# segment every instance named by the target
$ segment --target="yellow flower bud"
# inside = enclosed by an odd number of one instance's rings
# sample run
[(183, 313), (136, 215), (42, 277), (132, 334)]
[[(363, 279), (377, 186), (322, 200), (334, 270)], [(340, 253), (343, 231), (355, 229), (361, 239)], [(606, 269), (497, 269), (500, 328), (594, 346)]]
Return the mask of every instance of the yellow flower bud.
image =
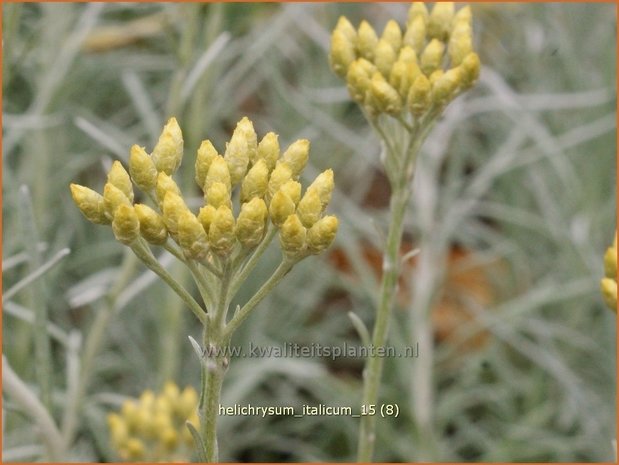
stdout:
[(131, 148), (129, 162), (129, 171), (134, 183), (143, 191), (148, 192), (155, 188), (157, 180), (157, 170), (151, 157), (146, 152), (144, 148), (134, 144)]
[(278, 135), (272, 132), (268, 132), (263, 138), (260, 142), (258, 146), (258, 159), (264, 160), (267, 166), (269, 171), (272, 171), (275, 167), (280, 154), (280, 149), (278, 141)]
[(391, 45), (390, 43), (383, 39), (380, 39), (376, 47), (375, 52), (375, 57), (374, 62), (376, 66), (380, 72), (384, 77), (388, 77), (395, 62), (397, 57), (397, 53)]
[(177, 170), (181, 163), (183, 154), (183, 139), (181, 130), (176, 119), (172, 117), (167, 122), (152, 153), (152, 159), (156, 167), (159, 172), (164, 172), (168, 175), (172, 175)]
[(293, 214), (295, 210), (295, 203), (289, 196), (280, 189), (280, 190), (276, 192), (271, 201), (269, 207), (269, 213), (272, 221), (275, 225), (279, 226), (287, 219), (289, 215)]
[(235, 225), (233, 213), (229, 207), (225, 206), (220, 206), (217, 210), (212, 222), (210, 225), (208, 236), (211, 247), (215, 252), (221, 255), (225, 255), (231, 252), (235, 242), (235, 237), (234, 233)]
[(456, 66), (460, 64), (468, 54), (472, 52), (472, 38), (471, 29), (469, 25), (465, 23), (458, 23), (457, 27), (455, 27), (450, 38), (448, 46), (448, 53), (452, 66)]
[(229, 142), (226, 147), (224, 158), (227, 164), (230, 176), (230, 181), (232, 185), (236, 185), (242, 180), (246, 173), (250, 158), (255, 158), (255, 154), (257, 149), (256, 139), (256, 135), (253, 129), (253, 125), (245, 116), (237, 125)]
[(162, 205), (163, 220), (170, 234), (176, 239), (178, 232), (178, 222), (181, 214), (188, 210), (187, 206), (180, 195), (170, 191), (165, 196)]
[(347, 36), (344, 32), (337, 29), (333, 31), (331, 38), (331, 45), (329, 57), (330, 66), (336, 74), (342, 78), (346, 76), (348, 68), (355, 59), (356, 58), (355, 45)]
[(601, 290), (604, 300), (608, 307), (616, 313), (617, 311), (617, 282), (610, 278), (603, 278), (601, 281)]
[(211, 225), (217, 211), (217, 209), (211, 205), (207, 205), (199, 209), (198, 219), (202, 225), (206, 233), (208, 234)]
[(182, 196), (180, 189), (172, 178), (163, 172), (160, 172), (157, 177), (156, 190), (155, 189), (157, 200), (160, 206), (162, 205), (166, 195), (169, 191), (179, 196)]
[(136, 204), (134, 208), (140, 224), (140, 235), (147, 241), (155, 245), (163, 245), (167, 240), (167, 229), (161, 216), (151, 208), (143, 204)]
[(441, 78), (442, 78), (445, 73), (443, 69), (438, 69), (436, 70), (430, 74), (429, 79), (428, 77), (431, 87), (434, 86), (437, 81)]
[(615, 236), (614, 242), (612, 247), (608, 248), (604, 256), (604, 260), (605, 276), (612, 279), (616, 279), (617, 273), (617, 237)]
[(455, 10), (454, 3), (452, 2), (436, 2), (430, 14), (428, 25), (428, 37), (435, 38), (441, 40), (446, 40), (449, 34)]
[(299, 203), (301, 196), (301, 189), (302, 187), (300, 183), (296, 181), (290, 180), (285, 183), (280, 187), (280, 191), (288, 195), (295, 205)]
[(363, 103), (365, 100), (370, 87), (372, 75), (377, 72), (377, 68), (370, 62), (362, 58), (354, 61), (350, 66), (346, 77), (348, 89), (353, 100), (359, 103)]
[(305, 227), (309, 228), (318, 221), (322, 212), (322, 205), (318, 193), (314, 190), (307, 190), (305, 194), (299, 203), (296, 212), (299, 218)]
[(470, 5), (466, 5), (455, 13), (453, 20), (453, 24), (454, 26), (459, 23), (465, 23), (471, 26), (472, 18), (472, 11)]
[(407, 104), (411, 112), (416, 115), (421, 115), (430, 107), (430, 95), (431, 87), (430, 82), (425, 75), (421, 74), (416, 78), (411, 87), (407, 100)]
[(355, 29), (347, 18), (343, 16), (340, 16), (336, 25), (335, 30), (342, 32), (352, 44), (356, 43), (357, 37), (357, 33)]
[(258, 245), (262, 239), (264, 234), (267, 216), (267, 208), (265, 203), (261, 198), (255, 197), (248, 202), (243, 204), (237, 219), (235, 234), (241, 245), (247, 248), (252, 248)]
[(462, 80), (461, 75), (462, 74), (460, 68), (452, 68), (446, 72), (433, 83), (431, 94), (431, 100), (434, 105), (441, 106), (445, 105), (450, 102), (455, 95)]
[(429, 20), (429, 13), (426, 6), (424, 2), (412, 2), (411, 6), (409, 10), (408, 15), (407, 24), (409, 24), (419, 17), (420, 17), (424, 24)]
[(316, 177), (316, 178), (308, 188), (307, 191), (314, 191), (318, 194), (323, 210), (329, 204), (334, 187), (334, 175), (332, 169), (327, 169)]
[(192, 413), (196, 411), (198, 404), (198, 396), (196, 391), (193, 387), (189, 386), (185, 388), (181, 394), (177, 404), (178, 414), (181, 418), (186, 419), (190, 417)]
[(136, 438), (131, 438), (127, 440), (124, 446), (121, 450), (123, 451), (122, 455), (125, 455), (124, 460), (135, 461), (142, 459), (144, 456), (145, 451), (145, 447), (142, 441)]
[(418, 15), (408, 23), (403, 39), (403, 44), (410, 47), (418, 54), (423, 51), (426, 40), (426, 22), (421, 15)]
[(107, 419), (110, 432), (111, 439), (115, 446), (118, 447), (122, 444), (128, 439), (129, 435), (128, 427), (126, 423), (120, 415), (113, 413), (108, 415)]
[(123, 192), (130, 202), (133, 202), (134, 196), (132, 183), (129, 175), (125, 169), (119, 161), (114, 161), (110, 170), (107, 176), (107, 182), (113, 185)]
[(413, 70), (408, 68), (410, 67), (417, 66), (412, 64), (408, 64), (401, 61), (397, 61), (393, 67), (389, 78), (389, 82), (392, 87), (402, 96), (406, 97), (411, 86), (412, 82), (410, 78), (413, 74)]
[[(200, 260), (206, 258), (209, 249), (207, 236), (205, 231), (199, 220), (189, 210), (185, 210), (178, 218), (178, 233), (179, 243), (186, 257), (191, 259)], [(164, 393), (170, 401), (175, 401), (178, 396), (178, 387), (175, 385), (165, 384)], [(174, 398), (174, 393), (169, 390), (175, 388), (176, 398)]]
[(445, 48), (445, 44), (437, 39), (432, 39), (426, 47), (420, 57), (420, 66), (422, 71), (428, 76), (441, 67), (441, 64)]
[(271, 173), (269, 180), (268, 187), (268, 192), (271, 197), (278, 191), (283, 184), (292, 179), (292, 171), (288, 164), (284, 162), (278, 162), (274, 169)]
[(306, 139), (301, 139), (292, 143), (287, 149), (282, 156), (282, 160), (288, 165), (294, 177), (298, 177), (306, 165), (308, 160), (310, 147), (310, 142)]
[(240, 196), (241, 202), (246, 202), (255, 197), (263, 198), (267, 192), (269, 177), (269, 169), (265, 160), (261, 158), (250, 169), (242, 182)]
[(136, 213), (134, 209), (131, 205), (121, 204), (116, 208), (112, 223), (112, 227), (114, 235), (118, 241), (126, 245), (133, 243), (139, 237), (140, 231), (140, 224)]
[(305, 249), (306, 235), (306, 228), (305, 228), (296, 214), (290, 214), (280, 228), (280, 242), (282, 249), (287, 256), (295, 256), (301, 253)]
[(204, 192), (207, 192), (211, 185), (217, 182), (222, 183), (230, 190), (231, 188), (231, 176), (228, 165), (223, 157), (217, 156), (212, 161), (207, 174), (204, 186)]
[(196, 182), (201, 189), (204, 189), (207, 174), (212, 162), (218, 155), (217, 151), (210, 140), (203, 140), (198, 150), (195, 165), (195, 178)]
[(231, 208), (232, 206), (230, 193), (227, 187), (223, 183), (219, 182), (215, 182), (210, 186), (206, 192), (205, 199), (208, 204), (213, 206), (214, 208), (218, 208), (223, 205), (227, 206)]
[(338, 228), (338, 221), (336, 216), (325, 216), (314, 224), (307, 232), (307, 243), (308, 251), (313, 254), (318, 254), (330, 246), (335, 238)]
[(467, 55), (463, 60), (460, 66), (462, 73), (462, 82), (461, 84), (463, 89), (467, 89), (471, 87), (476, 82), (479, 75), (480, 69), (480, 61), (478, 55), (473, 52)]
[(160, 442), (162, 443), (163, 447), (169, 450), (172, 450), (176, 448), (179, 442), (179, 434), (171, 427), (167, 427), (169, 428), (165, 428), (159, 432), (160, 438)]
[(396, 90), (389, 84), (381, 74), (375, 73), (371, 81), (370, 94), (370, 105), (376, 113), (386, 113), (392, 115), (396, 115), (400, 113), (402, 109), (402, 102), (400, 97)]
[(243, 135), (247, 143), (247, 148), (249, 159), (252, 164), (257, 161), (257, 149), (258, 145), (257, 136), (252, 122), (248, 117), (243, 117), (237, 125), (237, 127)]
[(381, 37), (381, 40), (384, 40), (391, 45), (392, 49), (396, 52), (398, 52), (402, 45), (402, 34), (399, 24), (394, 20), (389, 20), (386, 24)]
[(72, 197), (75, 203), (85, 217), (90, 221), (96, 224), (108, 224), (112, 221), (105, 213), (104, 197), (93, 190), (83, 186), (71, 183), (70, 186)]
[(357, 49), (361, 57), (365, 58), (366, 60), (373, 61), (375, 54), (375, 50), (378, 43), (378, 38), (373, 28), (368, 22), (364, 20), (361, 23), (358, 30), (357, 39)]
[(123, 402), (121, 409), (121, 414), (130, 429), (136, 429), (139, 418), (138, 420), (138, 407), (133, 400), (127, 400)]
[(133, 206), (129, 200), (123, 192), (115, 186), (108, 182), (104, 187), (104, 192), (103, 196), (104, 202), (104, 207), (105, 213), (109, 219), (114, 219), (116, 209), (121, 205)]
[(407, 64), (412, 63), (417, 64), (417, 55), (414, 49), (410, 45), (406, 45), (401, 48), (399, 53), (397, 61), (403, 62)]

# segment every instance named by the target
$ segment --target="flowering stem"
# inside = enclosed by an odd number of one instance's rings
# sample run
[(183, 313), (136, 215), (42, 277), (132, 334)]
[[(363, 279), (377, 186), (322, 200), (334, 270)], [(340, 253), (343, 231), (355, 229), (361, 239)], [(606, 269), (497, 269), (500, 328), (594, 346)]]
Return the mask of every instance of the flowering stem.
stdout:
[(203, 341), (206, 352), (201, 362), (202, 376), (202, 390), (199, 408), (203, 446), (206, 453), (206, 460), (210, 463), (218, 462), (217, 422), (221, 391), (224, 377), (227, 368), (228, 362), (223, 345), (220, 344), (221, 338), (221, 328), (211, 328), (208, 332), (205, 327)]
[(260, 244), (259, 244), (246, 263), (235, 276), (231, 285), (231, 296), (234, 296), (242, 284), (247, 278), (258, 262), (260, 258), (268, 247), (277, 231), (276, 228), (269, 224), (267, 232)]
[(140, 240), (131, 245), (131, 249), (140, 260), (150, 269), (154, 272), (166, 282), (188, 306), (199, 320), (205, 325), (207, 316), (205, 311), (195, 300), (182, 285), (181, 285), (166, 271), (152, 255), (152, 254), (146, 245)]
[[(399, 274), (399, 253), (405, 213), (409, 197), (409, 189), (404, 185), (393, 192), (390, 202), (390, 220), (385, 253), (383, 259), (383, 273), (381, 282), (379, 303), (372, 338), (373, 347), (383, 347), (386, 343), (392, 306)], [(383, 361), (381, 357), (374, 356), (368, 358), (364, 372), (364, 380), (362, 406), (376, 405), (378, 398), (379, 389), (383, 366)], [(372, 415), (361, 416), (357, 458), (357, 462), (368, 462), (372, 460), (375, 441), (375, 429), (376, 417)]]
[(263, 299), (283, 278), (294, 265), (296, 261), (284, 259), (272, 275), (260, 288), (248, 302), (237, 312), (235, 314), (227, 325), (224, 331), (224, 340), (228, 342), (234, 332), (250, 314), (254, 307), (260, 303)]
[[(383, 268), (377, 312), (372, 337), (372, 347), (384, 347), (387, 340), (392, 307), (398, 282), (400, 265), (400, 252), (405, 213), (409, 203), (411, 182), (413, 178), (417, 155), (419, 150), (436, 119), (435, 111), (430, 111), (427, 118), (415, 124), (403, 126), (407, 136), (407, 144), (402, 144), (401, 153), (390, 150), (388, 141), (389, 135), (383, 131), (379, 132), (387, 149), (385, 162), (392, 189), (390, 205), (389, 227), (383, 259)], [(374, 356), (367, 359), (364, 371), (362, 406), (367, 413), (369, 406), (377, 406), (381, 378), (384, 363), (381, 357)], [(372, 415), (361, 416), (357, 458), (357, 462), (368, 462), (372, 460), (376, 436), (376, 417)], [(401, 164), (396, 170), (391, 169), (393, 162), (399, 160)]]

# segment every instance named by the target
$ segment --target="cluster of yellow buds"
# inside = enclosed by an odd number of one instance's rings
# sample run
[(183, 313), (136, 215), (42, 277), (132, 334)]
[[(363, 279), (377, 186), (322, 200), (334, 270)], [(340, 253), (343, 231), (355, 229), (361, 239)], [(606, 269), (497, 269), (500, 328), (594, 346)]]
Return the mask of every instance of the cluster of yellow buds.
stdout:
[[(154, 245), (165, 245), (169, 237), (179, 245), (187, 259), (211, 263), (254, 248), (265, 238), (270, 220), (279, 230), (282, 248), (287, 257), (299, 259), (310, 254), (318, 254), (330, 245), (336, 234), (338, 223), (336, 216), (323, 216), (333, 190), (333, 172), (329, 169), (319, 175), (302, 196), (299, 177), (308, 160), (310, 144), (308, 140), (296, 140), (281, 154), (277, 135), (269, 131), (259, 142), (251, 120), (245, 117), (237, 125), (223, 155), (219, 154), (210, 140), (203, 141), (198, 149), (195, 164), (195, 180), (204, 193), (204, 204), (196, 214), (188, 208), (178, 186), (172, 176), (181, 164), (183, 153), (183, 137), (176, 119), (172, 117), (165, 126), (151, 155), (135, 144), (131, 149), (128, 173), (118, 160), (113, 163), (102, 195), (84, 186), (70, 184), (73, 199), (86, 218), (96, 224), (111, 224), (116, 239), (129, 246), (141, 238)], [(133, 183), (150, 197), (158, 208), (152, 208), (144, 204), (134, 204)], [(233, 201), (237, 197), (240, 201), (236, 216)]]
[(403, 31), (395, 20), (388, 21), (380, 38), (369, 23), (362, 21), (357, 31), (345, 17), (340, 17), (331, 37), (330, 63), (335, 73), (346, 81), (351, 97), (362, 106), (371, 117), (386, 114), (396, 117), (409, 113), (418, 118), (433, 109), (441, 109), (462, 92), (474, 84), (479, 75), (480, 63), (478, 55), (473, 51), (472, 34), (472, 16), (470, 7), (466, 6), (456, 11), (453, 2), (436, 2), (430, 13), (423, 2), (413, 2), (408, 14), (408, 20)]
[(609, 308), (617, 313), (617, 235), (616, 235), (612, 246), (608, 248), (604, 256), (605, 277), (601, 281), (601, 290), (605, 301)]
[(144, 391), (139, 399), (125, 401), (119, 413), (108, 414), (108, 423), (112, 448), (122, 461), (169, 462), (187, 462), (191, 459), (193, 448), (193, 438), (185, 422), (189, 422), (198, 429), (199, 421), (197, 412), (198, 398), (196, 391), (191, 387), (187, 387), (181, 392), (176, 384), (168, 382), (157, 396), (150, 390)]

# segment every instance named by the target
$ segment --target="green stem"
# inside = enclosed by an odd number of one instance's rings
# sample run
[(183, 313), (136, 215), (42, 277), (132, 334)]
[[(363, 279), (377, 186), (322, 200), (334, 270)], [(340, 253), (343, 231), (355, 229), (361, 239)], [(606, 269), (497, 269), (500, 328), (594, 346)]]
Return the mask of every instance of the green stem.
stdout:
[[(410, 186), (413, 178), (417, 155), (427, 135), (436, 121), (434, 109), (420, 122), (416, 122), (411, 126), (404, 127), (408, 136), (408, 141), (400, 152), (387, 152), (386, 166), (393, 165), (394, 159), (400, 160), (401, 168), (390, 176), (392, 190), (390, 202), (390, 210), (389, 227), (383, 261), (383, 270), (378, 305), (372, 339), (372, 345), (376, 348), (385, 346), (387, 340), (390, 318), (399, 277), (400, 257), (399, 258), (404, 223), (404, 219), (410, 196)], [(364, 372), (362, 405), (366, 408), (377, 405), (384, 362), (381, 357), (374, 356), (367, 359)], [(372, 461), (376, 436), (376, 416), (366, 415), (361, 418), (357, 456), (357, 462), (367, 462)], [(382, 132), (381, 136), (388, 148), (388, 135)]]
[(261, 257), (268, 247), (276, 233), (278, 229), (269, 223), (267, 233), (261, 242), (254, 251), (251, 256), (241, 270), (236, 275), (233, 279), (230, 289), (231, 289), (230, 295), (233, 297), (238, 291), (242, 284), (253, 270)]
[[(372, 345), (376, 348), (385, 346), (387, 338), (392, 307), (399, 275), (399, 254), (405, 214), (408, 203), (409, 193), (407, 186), (403, 184), (393, 191), (390, 203), (390, 221), (385, 253), (383, 259), (383, 273), (381, 282), (379, 303), (372, 338)], [(364, 380), (362, 406), (377, 405), (380, 383), (384, 362), (382, 357), (373, 356), (368, 358), (364, 372)], [(375, 442), (376, 415), (366, 415), (361, 417), (357, 458), (357, 462), (368, 462), (372, 460)]]
[(210, 341), (207, 346), (207, 354), (202, 361), (203, 393), (200, 409), (202, 436), (207, 461), (210, 463), (218, 462), (219, 458), (218, 452), (217, 429), (217, 423), (221, 392), (224, 377), (228, 362), (223, 347)]
[(131, 244), (131, 249), (142, 262), (166, 282), (169, 286), (188, 306), (199, 320), (205, 325), (207, 324), (207, 316), (205, 311), (193, 298), (184, 287), (177, 282), (160, 264), (151, 253), (147, 245), (141, 241)]
[(224, 333), (224, 341), (228, 342), (234, 332), (247, 317), (256, 305), (261, 302), (264, 298), (283, 278), (294, 265), (297, 261), (288, 260), (284, 259), (272, 275), (261, 287), (251, 299), (237, 312), (235, 314), (225, 328)]
[(181, 262), (189, 268), (207, 309), (213, 305), (212, 295), (213, 291), (211, 287), (211, 284), (207, 278), (191, 259), (186, 259), (183, 255), (182, 251), (171, 242), (169, 241), (163, 245), (164, 249), (176, 257)]
[(203, 342), (205, 350), (205, 355), (202, 361), (202, 392), (199, 410), (201, 416), (202, 436), (207, 462), (218, 462), (217, 425), (218, 413), (222, 385), (228, 362), (226, 351), (226, 346), (222, 341), (222, 337), (229, 300), (229, 287), (233, 270), (230, 261), (224, 263), (217, 302), (214, 314), (209, 315), (209, 319), (212, 323), (209, 328), (204, 330)]

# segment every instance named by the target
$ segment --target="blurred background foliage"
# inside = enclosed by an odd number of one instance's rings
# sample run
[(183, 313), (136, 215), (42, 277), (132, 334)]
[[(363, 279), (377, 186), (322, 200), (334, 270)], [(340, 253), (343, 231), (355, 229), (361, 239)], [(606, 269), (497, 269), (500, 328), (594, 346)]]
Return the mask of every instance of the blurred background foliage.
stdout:
[[(380, 266), (380, 246), (389, 192), (380, 167), (378, 142), (326, 62), (330, 31), (343, 13), (355, 24), (365, 17), (380, 31), (390, 16), (404, 22), (407, 4), (253, 4), (11, 3), (3, 5), (3, 284), (5, 291), (35, 273), (42, 276), (3, 301), (3, 352), (16, 373), (37, 393), (32, 315), (45, 308), (49, 316), (53, 416), (60, 422), (74, 393), (77, 359), (89, 356), (87, 343), (98, 320), (100, 348), (90, 353), (90, 375), (67, 460), (114, 461), (104, 417), (126, 398), (174, 379), (180, 385), (198, 385), (199, 367), (186, 336), (198, 332), (196, 321), (174, 296), (115, 242), (109, 230), (85, 222), (69, 198), (70, 181), (101, 188), (106, 170), (114, 159), (127, 160), (130, 144), (137, 143), (151, 149), (166, 118), (175, 115), (184, 131), (186, 152), (178, 183), (199, 202), (192, 172), (195, 151), (201, 139), (210, 138), (219, 150), (242, 115), (251, 117), (260, 136), (273, 129), (283, 146), (302, 136), (312, 141), (308, 180), (327, 167), (335, 169), (337, 191), (332, 206), (342, 223), (332, 254), (302, 262), (258, 309), (232, 341), (237, 345), (360, 344), (346, 312), (353, 311), (371, 327)], [(400, 406), (399, 418), (379, 420), (377, 460), (414, 461), (422, 457), (446, 461), (611, 461), (615, 434), (615, 315), (604, 308), (599, 293), (603, 252), (611, 242), (616, 223), (616, 17), (614, 4), (474, 4), (475, 41), (484, 67), (478, 86), (452, 104), (424, 146), (417, 171), (404, 245), (430, 250), (431, 263), (410, 263), (404, 269), (391, 337), (394, 346), (414, 345), (414, 329), (409, 316), (416, 293), (423, 292), (432, 308), (436, 352), (387, 361), (381, 401)], [(223, 404), (358, 406), (362, 359), (233, 359), (224, 387)], [(353, 461), (358, 419), (344, 417), (220, 417), (220, 457), (226, 461)], [(36, 460), (43, 451), (30, 422), (8, 396), (4, 398), (3, 461)], [(426, 355), (435, 398), (429, 409), (437, 447), (429, 452), (412, 423), (413, 367)], [(239, 297), (246, 299), (276, 264), (278, 252), (273, 248)], [(161, 261), (180, 274), (168, 256)]]

